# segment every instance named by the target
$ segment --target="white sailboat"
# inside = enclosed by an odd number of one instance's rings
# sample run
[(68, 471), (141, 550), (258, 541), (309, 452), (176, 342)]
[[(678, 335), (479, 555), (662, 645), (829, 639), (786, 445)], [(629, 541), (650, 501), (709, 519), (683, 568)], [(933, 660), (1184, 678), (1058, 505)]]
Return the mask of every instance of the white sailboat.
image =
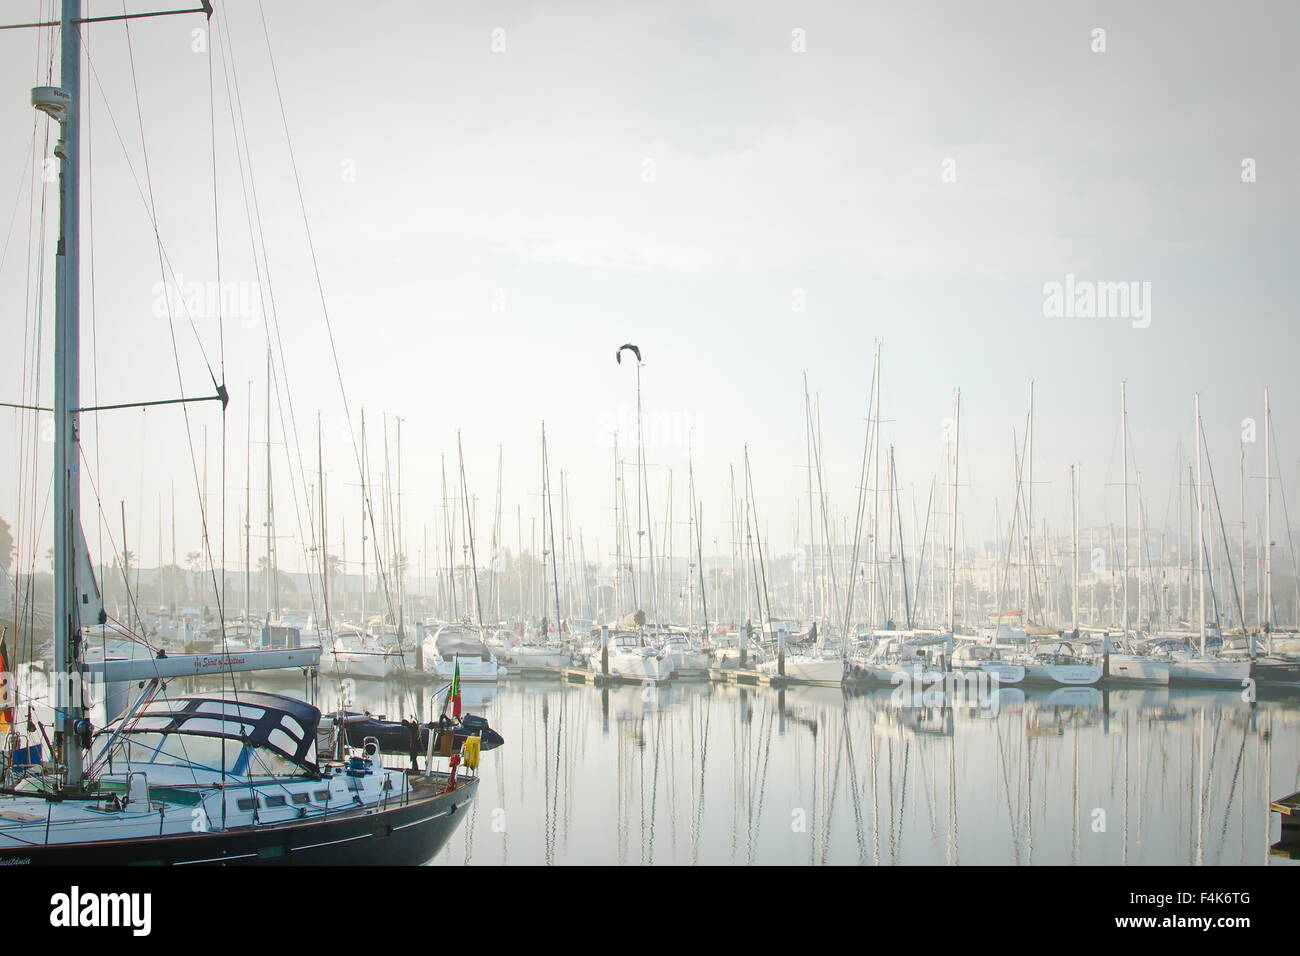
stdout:
[[(608, 668), (611, 675), (628, 680), (656, 683), (667, 682), (672, 676), (671, 663), (658, 648), (645, 644), (638, 633), (623, 631), (610, 634), (608, 648)], [(594, 657), (596, 670), (600, 667), (598, 651)]]
[[(1132, 632), (1129, 617), (1128, 571), (1129, 515), (1128, 490), (1129, 484), (1126, 380), (1121, 385), (1121, 437), (1124, 476), (1122, 481), (1123, 531), (1121, 550), (1121, 585), (1122, 629), (1117, 643), (1112, 643), (1108, 635), (1103, 638), (1104, 664), (1108, 680), (1119, 683), (1168, 685), (1172, 671), (1172, 661), (1168, 654), (1135, 653), (1131, 647)], [(1142, 542), (1139, 540), (1139, 612), (1141, 603), (1140, 560)], [(1075, 546), (1077, 556), (1077, 531)]]
[(507, 674), (507, 668), (499, 664), (495, 655), (484, 641), (479, 629), (458, 625), (443, 625), (432, 634), (425, 637), (423, 643), (423, 663), (426, 671), (434, 673), (443, 680), (451, 680), (459, 668), (460, 679), (467, 683), (494, 683)]
[(1205, 594), (1206, 570), (1205, 566), (1204, 505), (1202, 498), (1201, 456), (1202, 428), (1198, 392), (1195, 401), (1196, 476), (1195, 498), (1197, 513), (1196, 565), (1198, 582), (1198, 626), (1199, 648), (1194, 651), (1173, 651), (1170, 672), (1170, 682), (1220, 683), (1240, 686), (1250, 678), (1252, 664), (1249, 658), (1233, 659), (1207, 653), (1208, 626), (1206, 621)]

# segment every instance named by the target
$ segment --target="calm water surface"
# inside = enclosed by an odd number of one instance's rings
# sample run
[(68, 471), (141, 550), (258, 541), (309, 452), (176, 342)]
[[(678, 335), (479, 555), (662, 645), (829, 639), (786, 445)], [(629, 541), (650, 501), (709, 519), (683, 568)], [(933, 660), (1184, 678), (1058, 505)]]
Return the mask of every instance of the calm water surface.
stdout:
[[(1268, 864), (1277, 826), (1266, 810), (1269, 799), (1300, 789), (1300, 710), (1295, 699), (1249, 704), (1234, 690), (1002, 690), (994, 707), (896, 706), (890, 687), (866, 693), (807, 687), (776, 690), (707, 683), (601, 689), (553, 681), (509, 680), (492, 689), (465, 685), (465, 710), (484, 714), (506, 738), (505, 747), (484, 756), (479, 795), (466, 821), (434, 863), (513, 864)], [(428, 710), (426, 689), (359, 683), (354, 703), (392, 718)], [(338, 695), (322, 680), (321, 703), (331, 708)]]

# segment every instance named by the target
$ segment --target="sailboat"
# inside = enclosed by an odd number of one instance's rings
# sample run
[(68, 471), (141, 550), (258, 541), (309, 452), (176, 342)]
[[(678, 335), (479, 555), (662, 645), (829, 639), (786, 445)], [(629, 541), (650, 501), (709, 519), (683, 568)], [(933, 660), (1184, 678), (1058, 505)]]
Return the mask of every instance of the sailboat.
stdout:
[(1198, 627), (1199, 649), (1172, 649), (1171, 682), (1223, 683), (1241, 685), (1250, 678), (1252, 664), (1250, 658), (1235, 659), (1207, 653), (1208, 631), (1205, 606), (1206, 552), (1204, 525), (1205, 504), (1202, 499), (1201, 457), (1202, 453), (1202, 426), (1198, 393), (1195, 398), (1195, 436), (1196, 448), (1195, 503), (1197, 512), (1196, 553), (1196, 572), (1198, 580)]
[[(82, 412), (79, 390), (79, 143), (82, 0), (62, 0), (60, 21), (61, 43), (60, 85), (33, 88), (31, 104), (59, 124), (59, 235), (56, 258), (54, 449), (54, 640), (55, 704), (52, 760), (25, 762), (10, 750), (0, 764), (0, 865), (209, 864), (411, 864), (427, 861), (443, 847), (477, 792), (478, 746), (454, 753), (453, 734), (436, 750), (450, 758), (446, 771), (408, 771), (385, 768), (377, 741), (351, 752), (341, 741), (328, 761), (319, 757), (318, 742), (331, 736), (318, 707), (284, 695), (251, 692), (163, 696), (164, 678), (175, 674), (176, 659), (105, 661), (99, 667), (116, 669), (118, 683), (142, 679), (144, 689), (120, 717), (98, 732), (91, 726), (84, 690), (88, 670), (82, 653), (83, 627), (105, 623), (81, 525), (79, 419)], [(222, 385), (217, 392), (224, 406), (228, 398)]]
[[(1167, 653), (1153, 652), (1138, 653), (1134, 647), (1129, 618), (1128, 581), (1129, 508), (1128, 501), (1128, 454), (1127, 397), (1126, 382), (1121, 382), (1121, 438), (1123, 449), (1123, 536), (1121, 550), (1122, 628), (1117, 645), (1113, 646), (1109, 635), (1103, 636), (1104, 664), (1107, 680), (1119, 683), (1168, 685), (1173, 662)], [(1139, 611), (1141, 603), (1140, 561), (1142, 542), (1139, 534)], [(1077, 513), (1074, 548), (1077, 562)], [(1077, 607), (1077, 593), (1074, 601)]]
[(1257, 683), (1267, 685), (1293, 685), (1300, 682), (1300, 650), (1294, 635), (1278, 634), (1272, 626), (1273, 602), (1272, 589), (1272, 508), (1271, 440), (1272, 424), (1268, 387), (1264, 387), (1265, 529), (1264, 539), (1265, 549), (1263, 567), (1264, 585), (1262, 597), (1263, 617), (1261, 624), (1265, 643), (1265, 656), (1256, 658), (1251, 675)]

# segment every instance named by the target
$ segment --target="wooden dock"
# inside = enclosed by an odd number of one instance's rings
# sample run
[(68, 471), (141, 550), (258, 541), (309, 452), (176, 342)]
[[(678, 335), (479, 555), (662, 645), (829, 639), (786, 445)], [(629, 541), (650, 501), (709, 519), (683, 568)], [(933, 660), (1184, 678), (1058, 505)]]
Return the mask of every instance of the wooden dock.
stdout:
[(791, 683), (788, 677), (777, 675), (771, 675), (754, 670), (746, 670), (727, 668), (716, 668), (708, 670), (710, 679), (720, 682), (761, 686), (784, 687)]
[(560, 669), (559, 673), (567, 682), (580, 683), (597, 686), (607, 686), (625, 682), (614, 674), (606, 675), (601, 673), (580, 668), (569, 667)]
[(538, 666), (522, 667), (507, 665), (508, 670), (507, 679), (554, 679), (564, 677), (567, 668), (560, 667)]

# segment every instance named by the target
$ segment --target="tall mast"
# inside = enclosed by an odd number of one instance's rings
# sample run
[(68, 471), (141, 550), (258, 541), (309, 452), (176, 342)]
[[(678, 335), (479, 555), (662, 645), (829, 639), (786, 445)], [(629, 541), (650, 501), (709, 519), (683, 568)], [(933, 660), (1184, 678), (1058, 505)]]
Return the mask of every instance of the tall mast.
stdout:
[(1071, 589), (1072, 597), (1072, 628), (1073, 636), (1077, 637), (1079, 629), (1079, 605), (1078, 601), (1079, 587), (1079, 513), (1078, 474), (1076, 465), (1070, 466), (1072, 514), (1072, 585)]
[(638, 354), (636, 368), (637, 440), (638, 448), (637, 503), (637, 557), (638, 593), (643, 596), (645, 592), (643, 552), (643, 543), (646, 533), (643, 521), (643, 500), (648, 507), (648, 492), (645, 488), (645, 471), (641, 395), (641, 362)]
[(1272, 614), (1272, 551), (1273, 545), (1271, 515), (1271, 413), (1269, 402), (1268, 388), (1265, 386), (1264, 395), (1265, 407), (1264, 430), (1265, 484), (1265, 503), (1264, 568), (1265, 590), (1264, 608), (1261, 624), (1271, 648)]
[(1129, 632), (1128, 569), (1128, 550), (1129, 540), (1128, 467), (1127, 411), (1126, 398), (1126, 381), (1121, 381), (1121, 400), (1122, 416), (1121, 439), (1123, 451), (1123, 477), (1122, 481), (1123, 521), (1123, 536), (1121, 548), (1122, 614), (1122, 630), (1126, 639)]
[(330, 607), (330, 573), (328, 555), (326, 525), (326, 501), (325, 474), (323, 468), (323, 456), (321, 418), (318, 411), (317, 433), (318, 446), (319, 500), (320, 524), (320, 565), (322, 576), (323, 614), (326, 627), (332, 634)]
[(397, 576), (397, 628), (399, 641), (405, 642), (405, 586), (407, 570), (406, 552), (403, 534), (402, 511), (402, 451), (401, 432), (402, 418), (395, 416), (396, 430), (396, 466), (395, 541), (395, 569)]
[(1034, 595), (1032, 534), (1033, 530), (1033, 463), (1034, 441), (1034, 380), (1030, 379), (1028, 431), (1026, 503), (1025, 549), (1023, 555), (1027, 565), (1022, 574), (1022, 579), (1025, 583), (1022, 600), (1022, 622), (1027, 622), (1031, 613)]
[[(878, 627), (878, 535), (879, 501), (879, 440), (880, 412), (880, 386), (881, 368), (880, 359), (881, 345), (877, 340), (875, 351), (875, 372), (873, 382), (875, 392), (874, 417), (869, 426), (874, 428), (873, 435), (872, 494), (873, 498), (871, 524), (869, 539), (871, 543), (872, 565), (870, 612), (869, 627), (874, 628)], [(845, 642), (849, 638), (846, 629)]]
[(1240, 573), (1240, 609), (1243, 637), (1246, 635), (1248, 618), (1247, 611), (1246, 556), (1246, 546), (1247, 528), (1245, 504), (1245, 449), (1243, 441), (1239, 446), (1239, 483), (1240, 505), (1240, 551), (1239, 555)]
[(1143, 553), (1146, 533), (1144, 505), (1141, 492), (1141, 478), (1140, 471), (1135, 471), (1135, 484), (1138, 500), (1138, 537), (1135, 567), (1136, 627), (1142, 629), (1144, 620), (1143, 589)]
[(366, 489), (368, 452), (364, 409), (360, 410), (360, 420), (361, 460), (360, 464), (361, 524), (361, 538), (360, 543), (362, 576), (361, 589), (361, 631), (365, 631), (367, 627), (367, 600), (368, 582), (367, 559), (368, 532), (367, 525), (367, 498)]
[(279, 601), (273, 601), (273, 586), (275, 582), (273, 535), (273, 495), (272, 472), (271, 429), (272, 350), (268, 340), (267, 351), (266, 422), (266, 556), (267, 560), (266, 577), (266, 598), (267, 624), (271, 621), (273, 607), (277, 606)]
[[(243, 523), (244, 551), (244, 624), (251, 628), (250, 620), (251, 608), (251, 444), (251, 423), (252, 403), (249, 401), (246, 413), (246, 474), (245, 479), (246, 489)], [(251, 394), (253, 382), (249, 380), (249, 394)]]
[(474, 537), (466, 476), (460, 430), (457, 429), (458, 458), (462, 496), (462, 501), (468, 552), (472, 573), (475, 603), (475, 612), (477, 624), (481, 627), (483, 623), (482, 605), (477, 572), (477, 564), (474, 543)]
[(1195, 477), (1195, 498), (1197, 517), (1196, 563), (1198, 582), (1198, 629), (1200, 641), (1200, 652), (1203, 657), (1206, 652), (1205, 597), (1204, 585), (1205, 581), (1204, 555), (1204, 528), (1201, 480), (1201, 419), (1199, 407), (1199, 392), (1195, 397), (1195, 430), (1196, 452)]
[(817, 560), (816, 529), (814, 517), (813, 492), (812, 431), (811, 409), (807, 381), (807, 374), (805, 370), (804, 379), (806, 449), (806, 460), (808, 495), (809, 533), (809, 553), (806, 573), (808, 584), (810, 602), (814, 621), (818, 620), (818, 592), (816, 572)]
[[(550, 551), (552, 574), (552, 581), (555, 615), (555, 625), (557, 633), (561, 633), (561, 614), (558, 581), (557, 555), (555, 545), (554, 520), (551, 505), (551, 497), (549, 479), (549, 464), (544, 421), (541, 426), (542, 440), (543, 501), (543, 537), (542, 548)], [(545, 631), (542, 635), (543, 642), (548, 638)]]
[[(54, 422), (55, 436), (54, 465), (54, 669), (73, 678), (79, 674), (78, 648), (81, 625), (76, 597), (76, 549), (80, 517), (79, 451), (77, 410), (79, 406), (79, 187), (80, 47), (78, 22), (81, 16), (81, 0), (63, 0), (60, 23), (61, 43), (60, 90), (49, 100), (38, 99), (38, 90), (33, 90), (32, 103), (61, 123), (61, 138), (54, 151), (60, 159), (60, 233), (56, 257), (56, 301)], [(84, 702), (73, 679), (56, 683), (56, 746), (66, 768), (68, 788), (80, 790), (84, 771), (78, 731), (85, 718)]]
[(947, 562), (947, 602), (946, 621), (949, 634), (955, 637), (955, 558), (957, 531), (957, 511), (960, 444), (960, 390), (958, 387), (955, 397), (952, 481), (950, 492), (949, 534)]

